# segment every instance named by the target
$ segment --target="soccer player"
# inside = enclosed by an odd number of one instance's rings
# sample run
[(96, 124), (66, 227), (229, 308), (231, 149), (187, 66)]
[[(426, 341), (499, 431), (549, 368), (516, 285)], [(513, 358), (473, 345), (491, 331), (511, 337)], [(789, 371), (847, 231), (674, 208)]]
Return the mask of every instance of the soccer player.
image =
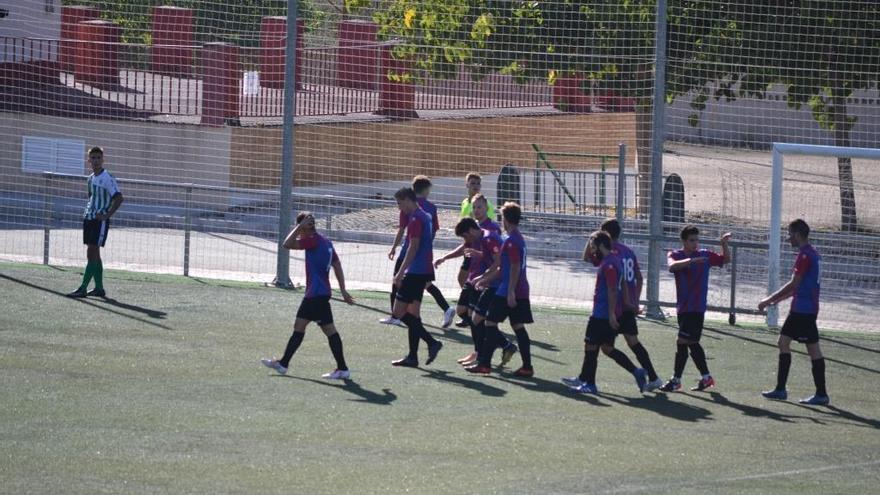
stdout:
[(624, 279), (622, 260), (613, 250), (612, 237), (605, 231), (595, 231), (590, 237), (584, 251), (584, 261), (589, 260), (592, 255), (600, 260), (594, 293), (592, 314), (588, 321), (585, 337), (585, 353), (580, 376), (562, 379), (572, 390), (582, 393), (597, 394), (596, 375), (599, 349), (634, 376), (640, 392), (644, 392), (646, 385), (646, 373), (644, 369), (636, 367), (624, 353), (614, 347), (616, 336), (621, 329), (619, 321), (624, 308), (622, 299), (627, 289), (622, 287)]
[(699, 248), (699, 230), (696, 226), (686, 225), (679, 234), (684, 248), (667, 253), (668, 270), (674, 274), (676, 283), (678, 333), (673, 376), (660, 390), (668, 392), (680, 390), (682, 374), (690, 352), (690, 356), (701, 374), (701, 378), (692, 391), (702, 391), (714, 386), (715, 382), (709, 371), (704, 350), (700, 344), (707, 302), (709, 272), (711, 267), (720, 267), (731, 261), (728, 243), (732, 233), (724, 233), (720, 239), (723, 255), (713, 251)]
[(809, 227), (803, 219), (796, 219), (788, 225), (790, 244), (799, 250), (795, 263), (791, 280), (777, 291), (762, 300), (757, 307), (762, 312), (770, 305), (776, 304), (787, 298), (792, 297), (791, 309), (780, 332), (778, 343), (779, 353), (777, 383), (775, 390), (763, 392), (763, 396), (770, 399), (787, 400), (786, 384), (791, 363), (791, 351), (790, 346), (792, 339), (805, 344), (812, 363), (812, 373), (816, 389), (814, 396), (799, 400), (801, 404), (818, 405), (826, 405), (830, 402), (825, 383), (825, 361), (820, 348), (817, 321), (819, 306), (821, 263), (821, 257), (809, 241)]
[[(428, 200), (432, 184), (428, 176), (420, 175), (415, 177), (412, 182), (412, 187), (416, 194), (419, 207), (431, 215), (432, 223), (432, 238), (436, 236), (436, 232), (440, 229), (436, 206)], [(431, 283), (428, 283), (425, 288), (432, 296), (444, 314), (441, 323), (442, 328), (447, 328), (452, 322), (455, 312), (447, 302), (440, 289)], [(397, 245), (404, 239), (400, 255), (395, 264), (395, 273), (399, 272), (400, 265), (406, 254), (408, 246), (408, 239), (403, 238), (404, 231), (409, 219), (401, 212), (399, 219), (399, 226), (388, 259), (394, 259)], [(391, 317), (380, 320), (380, 323), (403, 326), (401, 322)], [(393, 287), (390, 295), (392, 310), (396, 299), (396, 288)]]
[[(647, 350), (639, 341), (636, 316), (638, 312), (639, 301), (643, 283), (643, 278), (636, 255), (629, 247), (619, 242), (621, 227), (616, 219), (610, 218), (601, 223), (600, 230), (609, 234), (612, 240), (612, 252), (619, 257), (625, 286), (623, 293), (623, 307), (622, 314), (619, 320), (619, 332), (624, 338), (628, 346), (632, 350), (641, 366), (647, 373), (649, 380), (645, 387), (647, 391), (655, 390), (662, 386), (663, 382), (657, 375)], [(585, 261), (589, 260), (596, 266), (600, 265), (601, 259), (591, 243), (587, 243), (587, 248), (585, 252)]]
[[(92, 172), (87, 181), (88, 195), (88, 201), (84, 211), (83, 230), (83, 243), (87, 245), (87, 263), (81, 284), (76, 290), (68, 294), (70, 298), (83, 298), (88, 296), (107, 297), (103, 284), (103, 266), (99, 249), (105, 245), (110, 225), (110, 219), (118, 209), (124, 200), (123, 196), (114, 177), (103, 168), (104, 152), (101, 147), (95, 146), (88, 150), (88, 159)], [(90, 282), (94, 278), (95, 286), (93, 290), (87, 291)]]
[[(482, 197), (486, 202), (487, 209), (485, 214), (494, 225), (495, 213), (495, 209), (491, 202), (480, 193), (481, 189), (481, 176), (475, 172), (471, 172), (466, 175), (467, 198), (462, 199), (460, 213), (460, 219), (471, 217), (475, 218), (482, 226), (484, 220), (477, 216), (477, 212), (475, 207), (478, 196)], [(459, 285), (463, 287), (469, 275), (469, 258), (465, 258), (462, 263), (458, 276)], [(465, 327), (467, 324), (463, 319), (455, 323), (459, 327)]]
[(508, 234), (501, 247), (501, 255), (496, 265), (500, 264), (500, 269), (489, 269), (486, 274), (478, 283), (478, 287), (488, 286), (494, 278), (500, 277), (501, 281), (489, 306), (485, 322), (486, 330), (483, 344), (478, 354), (478, 362), (465, 370), (479, 374), (487, 374), (491, 372), (491, 361), (494, 351), (501, 343), (503, 337), (497, 327), (502, 322), (509, 317), (511, 326), (515, 332), (523, 364), (514, 374), (520, 377), (530, 377), (534, 375), (530, 352), (530, 339), (525, 324), (533, 322), (529, 298), (529, 287), (526, 270), (527, 260), (525, 242), (518, 228), (522, 215), (521, 207), (513, 202), (508, 202), (501, 208), (504, 229)]
[[(469, 275), (460, 295), (456, 311), (470, 326), (475, 350), (457, 361), (465, 367), (475, 363), (485, 335), (484, 321), (486, 308), (479, 305), (482, 293), (492, 291), (483, 301), (488, 302), (494, 294), (495, 290), (500, 281), (496, 281), (484, 290), (480, 290), (475, 287), (476, 281), (494, 265), (500, 254), (500, 249), (503, 242), (499, 232), (479, 226), (473, 218), (464, 218), (456, 225), (456, 234), (464, 240), (463, 244), (435, 262), (435, 268), (447, 260), (463, 255), (470, 258)], [(516, 346), (505, 339), (503, 343), (502, 366), (506, 364), (517, 350)]]
[(350, 379), (350, 373), (344, 358), (342, 341), (335, 326), (330, 304), (331, 290), (329, 278), (329, 271), (332, 266), (338, 284), (340, 293), (346, 303), (353, 304), (354, 300), (346, 290), (343, 270), (339, 259), (330, 241), (317, 233), (313, 215), (309, 212), (302, 212), (297, 215), (296, 225), (286, 238), (283, 244), (284, 249), (305, 250), (306, 282), (306, 291), (296, 315), (294, 329), (281, 359), (263, 359), (261, 363), (281, 374), (287, 374), (290, 361), (303, 341), (306, 328), (310, 322), (316, 322), (327, 337), (329, 346), (336, 363), (336, 369), (321, 376), (326, 379)]
[(433, 254), (432, 249), (433, 233), (431, 216), (419, 207), (414, 189), (405, 187), (396, 192), (395, 196), (399, 209), (409, 219), (406, 228), (408, 247), (406, 254), (398, 270), (394, 276), (393, 284), (397, 290), (392, 316), (402, 321), (408, 328), (409, 353), (403, 358), (392, 362), (393, 366), (418, 367), (418, 348), (420, 339), (425, 340), (428, 345), (428, 357), (425, 364), (433, 362), (443, 345), (427, 332), (422, 323), (420, 312), (421, 301), (426, 284), (434, 280)]

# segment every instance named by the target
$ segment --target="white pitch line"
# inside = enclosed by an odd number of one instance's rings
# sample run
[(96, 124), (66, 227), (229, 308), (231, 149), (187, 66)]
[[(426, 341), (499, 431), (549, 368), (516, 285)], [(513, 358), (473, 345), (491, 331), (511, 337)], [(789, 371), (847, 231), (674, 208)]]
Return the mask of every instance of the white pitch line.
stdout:
[(821, 467), (800, 469), (750, 475), (712, 480), (665, 484), (666, 485), (630, 486), (599, 493), (608, 494), (633, 493), (663, 489), (682, 487), (695, 487), (703, 485), (715, 485), (721, 483), (744, 481), (790, 476), (808, 473), (815, 473), (843, 469), (848, 469), (871, 466), (880, 465), (880, 460), (875, 461), (851, 464), (844, 464)]

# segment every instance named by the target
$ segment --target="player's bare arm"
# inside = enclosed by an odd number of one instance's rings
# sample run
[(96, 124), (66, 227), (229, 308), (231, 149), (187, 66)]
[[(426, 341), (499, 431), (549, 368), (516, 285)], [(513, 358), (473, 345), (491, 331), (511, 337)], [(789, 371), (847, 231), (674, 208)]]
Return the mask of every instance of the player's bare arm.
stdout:
[(118, 209), (120, 207), (124, 200), (122, 193), (117, 193), (111, 198), (111, 202), (110, 206), (105, 214), (101, 214), (99, 213), (95, 215), (95, 219), (101, 221), (108, 219), (113, 216)]
[(778, 290), (772, 294), (761, 300), (758, 306), (758, 311), (764, 311), (768, 306), (777, 304), (782, 301), (792, 296), (802, 281), (803, 275), (801, 274), (794, 274), (788, 282)]
[(396, 251), (397, 247), (400, 243), (404, 235), (405, 227), (399, 227), (396, 234), (391, 248), (387, 257), (392, 261), (396, 255)]
[(455, 248), (454, 250), (439, 258), (434, 262), (434, 267), (436, 268), (440, 266), (444, 262), (450, 259), (460, 257), (464, 255), (467, 246), (463, 243)]
[(338, 259), (332, 263), (332, 267), (336, 278), (338, 283), (340, 293), (343, 299), (346, 303), (351, 305), (355, 302), (351, 295), (346, 290), (344, 273), (341, 264), (341, 263)]
[(515, 292), (519, 280), (521, 261), (517, 261), (515, 262), (511, 261), (510, 266), (510, 280), (508, 286), (507, 302), (509, 307), (512, 308), (516, 306), (516, 301)]

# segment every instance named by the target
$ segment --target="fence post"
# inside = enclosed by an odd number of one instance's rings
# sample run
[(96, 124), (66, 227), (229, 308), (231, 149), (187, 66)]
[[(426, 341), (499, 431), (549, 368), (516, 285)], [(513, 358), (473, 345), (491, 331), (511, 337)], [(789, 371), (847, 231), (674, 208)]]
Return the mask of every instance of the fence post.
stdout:
[(54, 204), (51, 193), (52, 179), (52, 175), (49, 171), (44, 174), (44, 188), (43, 192), (44, 206), (44, 225), (43, 248), (43, 265), (49, 265), (50, 243), (50, 235)]
[(732, 263), (731, 264), (731, 277), (730, 300), (730, 308), (728, 321), (730, 325), (736, 325), (736, 285), (737, 263), (737, 247), (734, 243), (731, 248)]
[(666, 90), (667, 0), (657, 0), (656, 8), (655, 51), (655, 76), (653, 100), (652, 133), (652, 142), (650, 217), (649, 261), (647, 283), (647, 316), (651, 318), (666, 319), (659, 305), (660, 297), (660, 266), (662, 262), (661, 241), (663, 234), (663, 200), (662, 196), (663, 180), (662, 170), (665, 116)]
[(625, 198), (625, 183), (626, 179), (625, 172), (626, 146), (623, 142), (619, 144), (618, 161), (618, 171), (617, 194), (616, 216), (618, 223), (622, 226), (624, 218)]
[(186, 188), (185, 199), (184, 237), (183, 271), (183, 276), (189, 276), (190, 255), (191, 239), (192, 217), (191, 213), (193, 184), (187, 184)]
[(599, 199), (600, 207), (603, 215), (607, 214), (606, 213), (606, 189), (607, 185), (606, 178), (606, 156), (603, 155), (600, 160), (601, 164), (601, 169)]

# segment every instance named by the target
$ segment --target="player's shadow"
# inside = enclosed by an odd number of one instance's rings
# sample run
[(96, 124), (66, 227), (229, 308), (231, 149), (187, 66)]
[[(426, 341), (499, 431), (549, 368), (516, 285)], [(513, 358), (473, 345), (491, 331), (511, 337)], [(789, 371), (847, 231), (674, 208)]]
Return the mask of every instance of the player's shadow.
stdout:
[(487, 397), (501, 397), (507, 394), (505, 390), (480, 381), (461, 378), (447, 371), (439, 370), (427, 370), (421, 369), (427, 373), (423, 377), (431, 378), (443, 382), (459, 386), (476, 391)]
[(276, 375), (274, 376), (309, 382), (332, 388), (350, 393), (359, 397), (359, 399), (349, 399), (355, 402), (364, 402), (377, 405), (391, 405), (397, 399), (397, 395), (392, 392), (390, 388), (383, 388), (381, 393), (375, 392), (364, 388), (354, 380), (349, 379), (334, 383), (289, 375)]
[[(172, 328), (143, 318), (112, 309), (108, 308), (92, 301), (99, 300), (108, 301), (102, 298), (97, 299), (93, 298), (92, 299), (80, 298), (74, 299), (68, 298), (66, 294), (58, 291), (36, 285), (20, 279), (3, 274), (0, 274), (0, 278), (5, 279), (18, 284), (45, 292), (101, 310), (120, 316), (138, 321), (153, 326), (168, 330), (173, 330)], [(139, 312), (154, 311), (134, 306), (124, 305), (120, 303), (116, 305), (122, 309), (142, 310)], [(160, 318), (164, 317), (167, 313), (155, 311), (156, 314), (161, 314)], [(148, 316), (156, 318), (152, 314)]]
[(793, 403), (793, 405), (818, 413), (846, 420), (875, 429), (880, 429), (880, 420), (860, 416), (840, 408), (833, 405), (823, 406), (811, 406), (797, 403)]
[(491, 378), (501, 381), (508, 384), (518, 386), (524, 389), (532, 392), (547, 393), (552, 393), (565, 398), (588, 403), (592, 405), (603, 407), (609, 407), (609, 405), (601, 402), (597, 396), (578, 393), (569, 389), (569, 387), (560, 382), (547, 380), (537, 377), (518, 377), (514, 375), (503, 373), (505, 374), (491, 375)]
[(705, 408), (669, 399), (668, 394), (660, 393), (653, 395), (626, 396), (600, 391), (600, 397), (619, 404), (644, 410), (653, 412), (665, 417), (682, 421), (695, 423), (701, 421), (708, 421), (713, 420), (711, 411)]
[(766, 409), (735, 402), (729, 399), (721, 393), (712, 391), (714, 392), (708, 392), (708, 399), (704, 394), (700, 393), (691, 394), (690, 397), (700, 400), (714, 403), (718, 405), (731, 408), (740, 411), (744, 415), (749, 417), (764, 418), (785, 423), (793, 423), (798, 419), (805, 419), (820, 424), (825, 424), (816, 418), (804, 416), (791, 415), (783, 414)]
[(106, 297), (104, 298), (97, 298), (96, 301), (102, 301), (109, 305), (123, 309), (142, 313), (149, 317), (159, 319), (163, 319), (167, 316), (167, 312), (142, 307), (121, 302), (115, 299)]
[[(772, 348), (777, 350), (777, 344), (763, 341), (742, 335), (724, 331), (716, 328), (704, 327), (704, 330), (716, 333), (734, 338), (759, 345)], [(840, 364), (871, 373), (880, 374), (880, 369), (871, 368), (833, 358), (830, 358), (826, 356), (824, 361)], [(805, 356), (809, 355), (806, 352), (792, 348), (792, 354), (796, 354)], [(794, 341), (792, 347), (796, 347)]]

